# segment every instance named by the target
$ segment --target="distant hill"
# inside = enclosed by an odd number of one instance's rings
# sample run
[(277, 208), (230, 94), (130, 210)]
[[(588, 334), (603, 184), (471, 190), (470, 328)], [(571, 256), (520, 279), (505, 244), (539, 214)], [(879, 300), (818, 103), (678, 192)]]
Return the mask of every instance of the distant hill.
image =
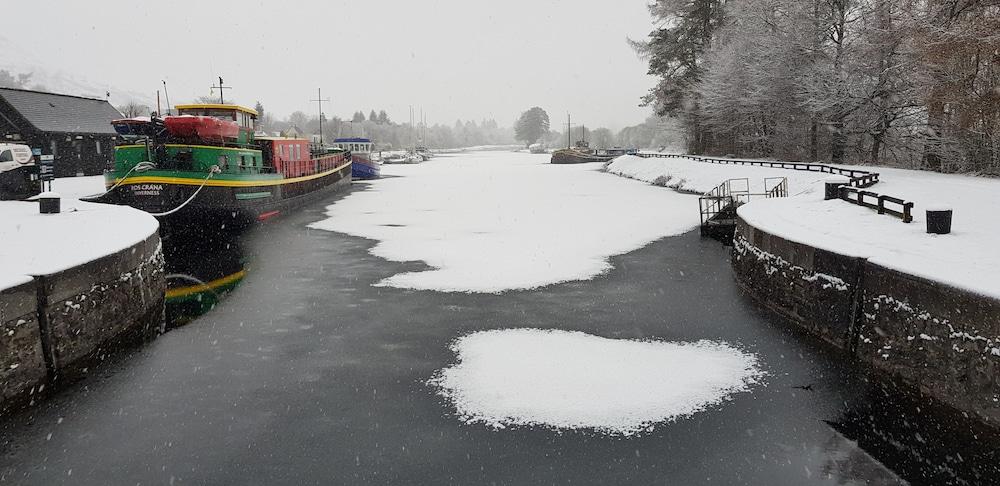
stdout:
[(106, 80), (92, 80), (48, 66), (42, 65), (37, 61), (40, 57), (0, 36), (0, 70), (5, 71), (15, 78), (19, 75), (31, 75), (23, 88), (65, 94), (103, 99), (109, 91), (111, 95), (109, 101), (116, 107), (132, 101), (155, 107), (155, 97), (149, 94), (131, 90), (124, 87), (114, 85)]

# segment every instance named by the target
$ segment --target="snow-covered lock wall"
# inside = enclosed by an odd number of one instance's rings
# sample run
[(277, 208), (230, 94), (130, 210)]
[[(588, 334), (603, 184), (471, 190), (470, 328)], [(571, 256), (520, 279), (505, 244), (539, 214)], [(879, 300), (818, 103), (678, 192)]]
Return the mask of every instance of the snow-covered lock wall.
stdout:
[[(7, 224), (0, 226), (0, 239), (4, 244), (0, 252), (0, 412), (37, 399), (42, 391), (87, 369), (92, 361), (101, 360), (122, 344), (156, 334), (163, 321), (165, 281), (163, 253), (156, 220), (150, 215), (128, 207), (86, 203), (70, 198), (63, 198), (61, 214), (38, 214), (38, 203), (15, 201), (0, 202), (0, 215)], [(94, 179), (96, 189), (100, 191), (101, 181)]]
[(735, 236), (732, 263), (738, 281), (748, 293), (772, 309), (788, 317), (799, 326), (853, 355), (857, 361), (892, 381), (919, 392), (993, 426), (1000, 426), (1000, 300), (888, 268), (857, 257), (841, 255), (766, 233), (740, 219)]

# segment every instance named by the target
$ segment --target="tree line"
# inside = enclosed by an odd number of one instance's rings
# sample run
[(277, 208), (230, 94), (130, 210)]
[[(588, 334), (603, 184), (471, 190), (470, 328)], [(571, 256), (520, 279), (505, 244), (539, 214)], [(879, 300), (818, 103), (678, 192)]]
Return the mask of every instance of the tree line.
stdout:
[(579, 141), (585, 141), (593, 148), (630, 147), (645, 149), (649, 148), (679, 150), (683, 150), (680, 146), (681, 135), (676, 120), (668, 117), (653, 116), (646, 119), (642, 124), (626, 127), (616, 132), (604, 127), (588, 128), (583, 125), (571, 127), (569, 133), (552, 130), (550, 118), (545, 110), (536, 106), (522, 113), (514, 125), (515, 138), (529, 146), (539, 142), (548, 148), (569, 147)]
[[(374, 140), (379, 150), (395, 150), (422, 146), (445, 149), (485, 145), (502, 145), (514, 143), (513, 129), (500, 126), (494, 119), (487, 119), (477, 122), (473, 120), (458, 120), (452, 125), (443, 124), (399, 123), (392, 121), (385, 111), (372, 109), (366, 117), (363, 111), (355, 111), (350, 118), (324, 117), (322, 127), (324, 140), (328, 142), (340, 137), (365, 137)], [(255, 106), (258, 116), (258, 130), (269, 134), (284, 133), (293, 130), (303, 136), (319, 134), (320, 122), (318, 114), (308, 114), (298, 110), (281, 119), (275, 117), (258, 101)]]
[(1000, 2), (971, 0), (655, 0), (649, 8), (657, 27), (646, 40), (630, 42), (660, 81), (642, 100), (659, 115), (677, 118), (689, 152), (846, 163), (886, 164), (951, 172), (972, 171), (1000, 174), (1000, 11)]

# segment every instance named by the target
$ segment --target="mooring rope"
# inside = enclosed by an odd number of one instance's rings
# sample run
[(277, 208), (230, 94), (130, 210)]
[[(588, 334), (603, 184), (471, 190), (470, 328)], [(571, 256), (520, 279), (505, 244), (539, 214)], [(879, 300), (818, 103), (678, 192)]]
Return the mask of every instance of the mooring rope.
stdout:
[(101, 197), (105, 196), (115, 189), (121, 185), (132, 172), (137, 170), (141, 172), (148, 170), (155, 169), (156, 165), (153, 163), (148, 161), (144, 161), (137, 164), (130, 169), (112, 186), (106, 190), (106, 192), (97, 197)]
[(195, 192), (185, 201), (180, 205), (169, 211), (158, 213), (149, 213), (155, 217), (164, 217), (174, 213), (185, 207), (188, 204), (195, 199), (195, 198), (205, 186), (209, 179), (213, 177), (215, 173), (220, 173), (221, 169), (217, 165), (213, 165), (209, 170), (208, 175), (203, 180), (201, 184)]

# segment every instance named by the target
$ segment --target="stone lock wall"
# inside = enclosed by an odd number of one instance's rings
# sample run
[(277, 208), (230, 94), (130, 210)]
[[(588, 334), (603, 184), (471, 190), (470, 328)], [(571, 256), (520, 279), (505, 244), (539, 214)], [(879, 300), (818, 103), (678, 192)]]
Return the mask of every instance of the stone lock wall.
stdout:
[(42, 384), (46, 377), (46, 368), (37, 316), (37, 293), (35, 281), (27, 283), (0, 291), (0, 407)]
[(805, 329), (840, 348), (849, 349), (851, 345), (851, 322), (857, 305), (855, 300), (861, 260), (840, 255), (782, 239), (756, 229), (739, 219), (733, 241), (732, 265), (738, 282), (765, 305), (799, 323)]
[(165, 282), (163, 254), (159, 235), (155, 233), (145, 240), (122, 251), (62, 272), (36, 276), (31, 282), (0, 292), (0, 379), (0, 412), (30, 400), (35, 394), (55, 382), (78, 374), (116, 348), (156, 335), (163, 327)]
[(859, 328), (856, 354), (859, 361), (916, 387), (923, 393), (996, 426), (1000, 426), (1000, 301), (867, 263), (865, 277), (865, 292)]
[(737, 281), (752, 296), (768, 307), (789, 318), (800, 327), (847, 352), (860, 364), (995, 427), (1000, 427), (1000, 301), (879, 266), (864, 259), (843, 256), (767, 234), (739, 219), (733, 243), (732, 263)]

